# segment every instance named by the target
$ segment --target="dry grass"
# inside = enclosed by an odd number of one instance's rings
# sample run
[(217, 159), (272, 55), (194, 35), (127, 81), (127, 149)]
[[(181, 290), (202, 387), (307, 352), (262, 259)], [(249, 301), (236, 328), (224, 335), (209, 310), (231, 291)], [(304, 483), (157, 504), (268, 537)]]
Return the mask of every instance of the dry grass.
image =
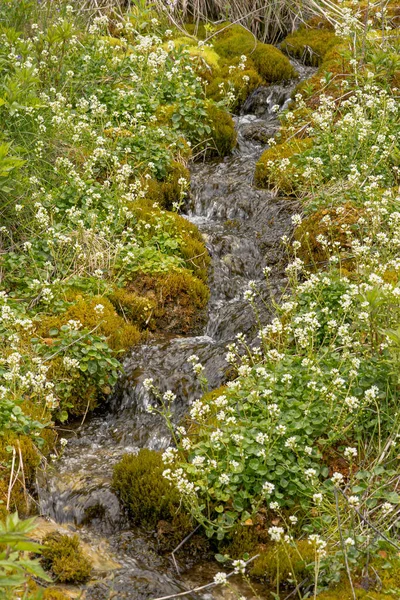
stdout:
[[(179, 16), (183, 21), (192, 20), (196, 22), (212, 20), (227, 20), (241, 24), (253, 33), (257, 38), (270, 43), (276, 43), (288, 33), (294, 31), (298, 25), (316, 14), (320, 14), (329, 8), (330, 0), (232, 0), (228, 1), (224, 0), (176, 0), (175, 4), (174, 15)], [(158, 10), (165, 10), (169, 3), (169, 0), (154, 0)]]

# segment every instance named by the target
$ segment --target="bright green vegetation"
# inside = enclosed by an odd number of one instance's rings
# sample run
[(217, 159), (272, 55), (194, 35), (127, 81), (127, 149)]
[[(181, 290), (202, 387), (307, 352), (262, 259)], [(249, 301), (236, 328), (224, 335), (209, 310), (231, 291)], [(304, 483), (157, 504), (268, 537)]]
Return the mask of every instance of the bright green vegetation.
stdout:
[[(176, 445), (164, 452), (165, 477), (179, 488), (184, 504), (211, 537), (230, 541), (233, 555), (242, 544), (244, 553), (262, 553), (249, 569), (284, 597), (300, 583), (299, 597), (321, 593), (320, 598), (395, 598), (399, 597), (397, 531), (400, 500), (397, 485), (398, 474), (400, 317), (399, 198), (400, 113), (396, 74), (399, 63), (382, 58), (382, 45), (386, 56), (398, 55), (398, 38), (393, 30), (381, 37), (369, 21), (363, 34), (349, 4), (335, 32), (342, 42), (327, 52), (318, 74), (299, 88), (290, 109), (282, 116), (282, 130), (257, 164), (256, 182), (302, 204), (302, 212), (293, 216), (294, 236), (282, 239), (288, 250), (288, 287), (270, 323), (260, 324), (258, 349), (250, 347), (243, 335), (229, 347), (227, 358), (238, 374), (222, 391), (194, 402), (184, 428), (174, 431)], [(255, 311), (258, 291), (252, 283), (244, 295)], [(255, 535), (253, 551), (248, 548), (252, 528)], [(234, 537), (236, 532), (247, 527), (250, 533)], [(169, 406), (160, 407), (168, 422)], [(194, 371), (201, 374), (201, 365), (194, 364)]]
[[(30, 539), (30, 535), (35, 526), (34, 518), (23, 521), (19, 519), (17, 513), (7, 515), (4, 521), (0, 521), (0, 590), (1, 598), (5, 600), (13, 600), (20, 594), (24, 594), (27, 590), (27, 585), (31, 578), (34, 577), (45, 582), (51, 582), (50, 577), (44, 572), (37, 559), (33, 559), (29, 557), (28, 553), (34, 553), (40, 551), (41, 546)], [(24, 595), (24, 598), (29, 597)]]
[(57, 533), (47, 534), (43, 541), (43, 547), (41, 560), (44, 567), (53, 574), (56, 581), (62, 583), (83, 583), (89, 579), (92, 569), (91, 563), (81, 549), (78, 535), (69, 536)]

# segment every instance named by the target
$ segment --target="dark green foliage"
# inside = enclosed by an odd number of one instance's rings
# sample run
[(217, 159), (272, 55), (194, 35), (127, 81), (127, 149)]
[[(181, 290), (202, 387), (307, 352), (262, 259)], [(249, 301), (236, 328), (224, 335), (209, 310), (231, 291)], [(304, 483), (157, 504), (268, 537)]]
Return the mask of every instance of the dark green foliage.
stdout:
[(164, 468), (160, 453), (147, 449), (141, 449), (137, 455), (126, 454), (114, 468), (112, 487), (117, 494), (121, 502), (127, 510), (133, 522), (137, 524), (154, 527), (160, 519), (171, 520), (177, 512), (179, 504), (179, 498), (176, 491), (162, 475)]
[(84, 583), (89, 579), (92, 569), (92, 564), (84, 554), (80, 546), (79, 537), (76, 535), (72, 536), (55, 533), (51, 533), (46, 536), (43, 541), (44, 545), (42, 562), (45, 568), (51, 571), (59, 582), (66, 583)]

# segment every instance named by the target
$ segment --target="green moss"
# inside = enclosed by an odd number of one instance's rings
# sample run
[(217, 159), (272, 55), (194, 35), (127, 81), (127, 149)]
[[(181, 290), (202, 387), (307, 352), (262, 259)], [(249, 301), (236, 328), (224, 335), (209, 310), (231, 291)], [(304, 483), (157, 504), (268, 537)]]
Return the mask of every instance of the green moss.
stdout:
[(174, 162), (170, 165), (168, 173), (164, 180), (160, 181), (153, 179), (149, 180), (146, 184), (147, 189), (146, 194), (147, 199), (157, 203), (162, 207), (171, 210), (175, 202), (179, 202), (182, 186), (179, 182), (181, 179), (185, 179), (188, 184), (190, 181), (190, 173), (186, 166), (178, 162)]
[(43, 597), (42, 595), (43, 600), (68, 600), (71, 598), (70, 597), (60, 590), (56, 588), (47, 588), (43, 593)]
[[(348, 583), (344, 585), (341, 585), (331, 590), (324, 591), (317, 596), (318, 600), (353, 600), (354, 596)], [(357, 587), (354, 589), (356, 600), (398, 600), (398, 594), (395, 595), (390, 592), (367, 590)]]
[(51, 533), (46, 536), (43, 541), (44, 547), (42, 554), (42, 560), (44, 567), (52, 572), (57, 580), (62, 583), (83, 583), (87, 581), (91, 575), (92, 567), (91, 563), (84, 554), (80, 546), (79, 537), (76, 535), (72, 536), (64, 535), (57, 533)]
[[(12, 456), (13, 458), (12, 448), (15, 448), (16, 456), (15, 470), (19, 465), (23, 468), (24, 478), (20, 475), (13, 486), (10, 497), (9, 511), (13, 512), (17, 511), (20, 516), (28, 516), (30, 511), (30, 500), (28, 492), (33, 486), (35, 478), (35, 472), (41, 461), (41, 456), (32, 439), (27, 435), (19, 434), (12, 432), (4, 432), (0, 439), (0, 465), (2, 472), (2, 476), (0, 480), (0, 518), (4, 518), (7, 514), (6, 506), (8, 495)], [(7, 449), (11, 449), (10, 453)]]
[(217, 155), (224, 156), (230, 154), (235, 146), (237, 141), (237, 136), (232, 117), (225, 111), (210, 103), (207, 109), (207, 115), (212, 130), (211, 137), (212, 142), (209, 145), (208, 154), (212, 156)]
[(155, 308), (155, 303), (148, 298), (143, 297), (131, 292), (124, 288), (114, 288), (113, 292), (109, 295), (109, 299), (113, 304), (119, 315), (136, 324), (141, 328), (149, 327), (152, 314)]
[(296, 76), (296, 72), (285, 55), (278, 49), (271, 45), (258, 42), (252, 34), (239, 25), (233, 25), (222, 31), (215, 37), (214, 46), (217, 53), (223, 57), (230, 59), (244, 55), (252, 61), (260, 77), (264, 79), (267, 83), (273, 83), (290, 79)]
[(264, 79), (260, 76), (251, 60), (246, 61), (246, 69), (235, 68), (234, 70), (230, 69), (231, 65), (237, 67), (240, 61), (239, 57), (229, 61), (225, 60), (219, 69), (213, 72), (213, 77), (208, 78), (208, 84), (206, 88), (207, 97), (219, 102), (224, 94), (223, 89), (226, 89), (229, 81), (230, 90), (232, 90), (236, 98), (232, 106), (232, 110), (237, 111), (253, 91), (259, 87), (266, 84)]
[(172, 520), (177, 513), (179, 505), (179, 497), (177, 491), (162, 476), (164, 467), (161, 456), (158, 452), (142, 448), (137, 455), (126, 454), (114, 468), (112, 483), (112, 487), (134, 523), (151, 527), (155, 527), (159, 520)]
[(279, 583), (284, 583), (289, 579), (293, 580), (294, 576), (298, 582), (304, 579), (309, 573), (307, 566), (315, 561), (314, 547), (306, 540), (296, 541), (293, 545), (272, 544), (266, 548), (254, 562), (250, 570), (250, 575), (257, 578), (265, 579), (273, 586)]
[[(357, 236), (358, 226), (358, 221), (363, 212), (359, 207), (347, 202), (338, 208), (324, 209), (318, 210), (305, 218), (295, 231), (294, 238), (302, 244), (296, 254), (305, 262), (307, 268), (314, 267), (318, 270), (324, 262), (328, 260), (330, 254), (329, 250), (319, 240), (319, 236), (323, 236), (332, 244), (339, 243), (342, 253), (348, 249), (350, 254), (351, 247), (349, 240), (348, 231), (352, 232), (353, 236)], [(353, 258), (345, 261), (345, 266), (348, 272), (354, 269), (355, 263)]]
[(209, 291), (205, 283), (196, 277), (187, 269), (180, 269), (166, 274), (162, 273), (145, 274), (141, 272), (131, 283), (132, 291), (137, 291), (140, 295), (144, 295), (156, 301), (156, 308), (154, 314), (157, 328), (167, 331), (173, 331), (177, 333), (187, 333), (192, 330), (201, 314), (200, 312), (206, 307), (209, 296)]
[(340, 39), (331, 30), (323, 28), (313, 29), (304, 26), (286, 37), (281, 46), (282, 51), (290, 56), (301, 59), (306, 64), (320, 67), (326, 55), (332, 48), (340, 43)]
[(255, 176), (255, 182), (258, 187), (263, 188), (274, 188), (279, 190), (286, 194), (292, 194), (296, 191), (297, 183), (296, 177), (299, 171), (296, 165), (292, 160), (288, 165), (281, 166), (280, 161), (290, 159), (305, 152), (312, 144), (312, 140), (308, 138), (301, 139), (295, 138), (280, 144), (272, 146), (263, 153), (256, 165)]
[(200, 59), (205, 61), (211, 68), (217, 68), (219, 63), (220, 58), (216, 51), (212, 47), (208, 45), (201, 46), (197, 45), (195, 41), (191, 38), (187, 37), (179, 37), (172, 40), (177, 48), (182, 47), (186, 49), (192, 57), (196, 57)]
[(253, 526), (243, 526), (239, 525), (234, 531), (228, 544), (223, 546), (221, 550), (221, 554), (227, 554), (234, 559), (243, 559), (243, 555), (247, 553), (251, 556), (257, 553), (257, 548), (259, 541), (259, 537), (257, 532)]
[[(110, 347), (115, 350), (125, 350), (139, 342), (141, 338), (141, 334), (137, 325), (126, 320), (117, 313), (111, 301), (103, 296), (84, 296), (78, 293), (72, 293), (73, 303), (66, 312), (60, 315), (44, 318), (42, 321), (40, 331), (42, 335), (47, 336), (50, 329), (55, 328), (59, 329), (64, 324), (71, 320), (78, 320), (82, 326), (91, 330), (99, 324), (97, 332), (105, 336)], [(94, 309), (97, 305), (102, 305), (103, 309), (101, 313)]]
[(286, 80), (291, 79), (297, 76), (297, 73), (286, 56), (278, 49), (271, 45), (258, 43), (256, 49), (251, 55), (251, 57), (260, 75), (269, 83), (274, 83)]

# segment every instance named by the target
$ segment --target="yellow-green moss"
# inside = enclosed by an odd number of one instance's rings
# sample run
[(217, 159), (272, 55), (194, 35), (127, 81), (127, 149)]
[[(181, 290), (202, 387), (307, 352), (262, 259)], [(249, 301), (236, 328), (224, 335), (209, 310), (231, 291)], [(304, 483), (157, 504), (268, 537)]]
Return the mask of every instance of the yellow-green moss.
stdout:
[(70, 597), (65, 594), (62, 590), (55, 588), (48, 588), (46, 589), (45, 589), (42, 596), (43, 600), (70, 600)]
[(258, 42), (254, 36), (244, 28), (239, 25), (231, 25), (213, 38), (214, 42), (214, 48), (219, 55), (228, 59), (233, 59), (244, 55), (252, 61), (259, 75), (268, 83), (274, 83), (290, 79), (296, 76), (296, 72), (287, 57), (278, 49), (271, 45)]
[(281, 144), (273, 145), (264, 152), (256, 165), (255, 176), (255, 182), (258, 187), (265, 188), (273, 188), (278, 189), (284, 193), (289, 194), (294, 193), (297, 187), (297, 181), (296, 176), (298, 172), (297, 167), (292, 163), (281, 168), (280, 163), (283, 159), (291, 159), (295, 156), (301, 154), (309, 148), (312, 144), (312, 140), (308, 138), (301, 139), (295, 138)]
[[(77, 320), (81, 323), (83, 327), (91, 330), (98, 325), (97, 333), (105, 336), (110, 347), (115, 350), (125, 350), (139, 342), (141, 338), (141, 334), (137, 325), (127, 321), (117, 313), (111, 301), (103, 296), (84, 296), (78, 293), (74, 295), (74, 303), (61, 315), (43, 318), (40, 329), (42, 335), (47, 336), (50, 329), (57, 328), (57, 329), (70, 320)], [(104, 310), (100, 311), (94, 308), (99, 305), (102, 305)]]
[(41, 457), (38, 450), (32, 440), (28, 435), (19, 434), (12, 432), (4, 432), (0, 439), (0, 463), (2, 475), (0, 479), (0, 518), (6, 517), (7, 511), (6, 509), (13, 453), (12, 449), (14, 448), (16, 458), (14, 474), (20, 465), (19, 475), (11, 491), (10, 498), (9, 511), (12, 512), (18, 511), (20, 516), (27, 516), (31, 509), (29, 494), (35, 478), (35, 472), (41, 461)]
[(156, 202), (162, 207), (170, 210), (175, 202), (179, 202), (182, 186), (178, 181), (184, 178), (188, 184), (190, 180), (190, 173), (186, 166), (178, 162), (174, 162), (170, 165), (168, 174), (164, 180), (160, 181), (153, 179), (146, 182), (146, 198), (154, 202)]
[(208, 120), (212, 130), (211, 137), (211, 142), (208, 143), (208, 154), (224, 156), (230, 154), (235, 146), (237, 141), (237, 136), (233, 120), (231, 116), (226, 111), (219, 108), (213, 104), (209, 104), (207, 111)]
[[(332, 244), (339, 243), (344, 258), (344, 254), (347, 248), (350, 252), (351, 246), (350, 241), (346, 232), (349, 231), (354, 235), (357, 231), (357, 223), (362, 214), (362, 209), (349, 203), (347, 203), (337, 208), (325, 209), (320, 209), (305, 218), (295, 231), (294, 238), (302, 244), (296, 254), (304, 261), (308, 268), (313, 267), (320, 269), (322, 264), (329, 258), (330, 252), (319, 240), (319, 236), (323, 236)], [(344, 265), (349, 272), (354, 266), (354, 260), (346, 260)]]
[[(241, 58), (235, 58), (229, 61), (225, 60), (219, 69), (214, 71), (212, 77), (207, 78), (208, 84), (206, 87), (206, 96), (216, 101), (220, 101), (224, 93), (223, 89), (227, 89), (229, 80), (229, 88), (235, 96), (235, 100), (232, 106), (233, 111), (237, 111), (253, 91), (259, 87), (266, 84), (264, 79), (260, 76), (251, 60), (246, 61), (246, 69), (237, 68)], [(230, 69), (231, 66), (237, 67), (234, 70)]]
[(76, 535), (72, 536), (55, 533), (51, 533), (46, 536), (43, 541), (42, 560), (44, 567), (53, 573), (57, 581), (64, 583), (84, 583), (89, 579), (92, 569), (92, 564), (84, 554), (80, 546), (79, 537)]
[(254, 526), (250, 526), (239, 525), (235, 529), (231, 536), (231, 538), (227, 545), (224, 544), (220, 553), (227, 554), (234, 559), (243, 559), (243, 555), (247, 553), (251, 556), (255, 555), (257, 552), (257, 548), (259, 541), (258, 534)]
[[(331, 590), (324, 591), (317, 596), (318, 600), (353, 600), (354, 597), (349, 584), (343, 584)], [(363, 589), (359, 587), (355, 587), (354, 592), (357, 600), (398, 600), (398, 594), (395, 595), (389, 592), (368, 590)]]
[(150, 320), (155, 308), (155, 303), (148, 298), (143, 297), (131, 292), (124, 288), (115, 288), (108, 297), (117, 311), (123, 318), (135, 323), (142, 329), (151, 325)]
[(158, 521), (172, 519), (178, 511), (179, 503), (179, 494), (162, 475), (164, 467), (160, 453), (147, 449), (141, 449), (137, 455), (128, 454), (124, 455), (120, 462), (114, 467), (112, 483), (112, 487), (134, 523), (151, 527), (155, 527)]
[(302, 581), (308, 574), (307, 566), (315, 561), (315, 555), (313, 546), (306, 540), (300, 540), (293, 545), (285, 544), (275, 544), (267, 546), (264, 550), (260, 552), (260, 556), (255, 560), (250, 570), (250, 575), (257, 578), (265, 579), (274, 586), (278, 583), (284, 583), (289, 579), (293, 580), (295, 576), (298, 582)]
[(301, 59), (306, 64), (316, 66), (321, 65), (325, 56), (332, 48), (340, 43), (340, 40), (333, 31), (323, 28), (314, 29), (304, 26), (293, 33), (289, 34), (281, 44), (281, 50), (290, 56)]
[(131, 289), (154, 300), (157, 304), (154, 314), (157, 328), (166, 331), (173, 331), (177, 333), (188, 333), (195, 325), (199, 316), (199, 312), (206, 307), (209, 296), (209, 291), (205, 283), (196, 277), (187, 269), (180, 269), (169, 273), (138, 274), (131, 284)]
[(216, 51), (212, 47), (208, 45), (200, 46), (196, 45), (196, 41), (192, 38), (186, 37), (180, 37), (172, 39), (174, 43), (177, 48), (184, 47), (189, 53), (193, 57), (195, 57), (205, 61), (211, 68), (217, 68), (219, 63), (220, 58)]

